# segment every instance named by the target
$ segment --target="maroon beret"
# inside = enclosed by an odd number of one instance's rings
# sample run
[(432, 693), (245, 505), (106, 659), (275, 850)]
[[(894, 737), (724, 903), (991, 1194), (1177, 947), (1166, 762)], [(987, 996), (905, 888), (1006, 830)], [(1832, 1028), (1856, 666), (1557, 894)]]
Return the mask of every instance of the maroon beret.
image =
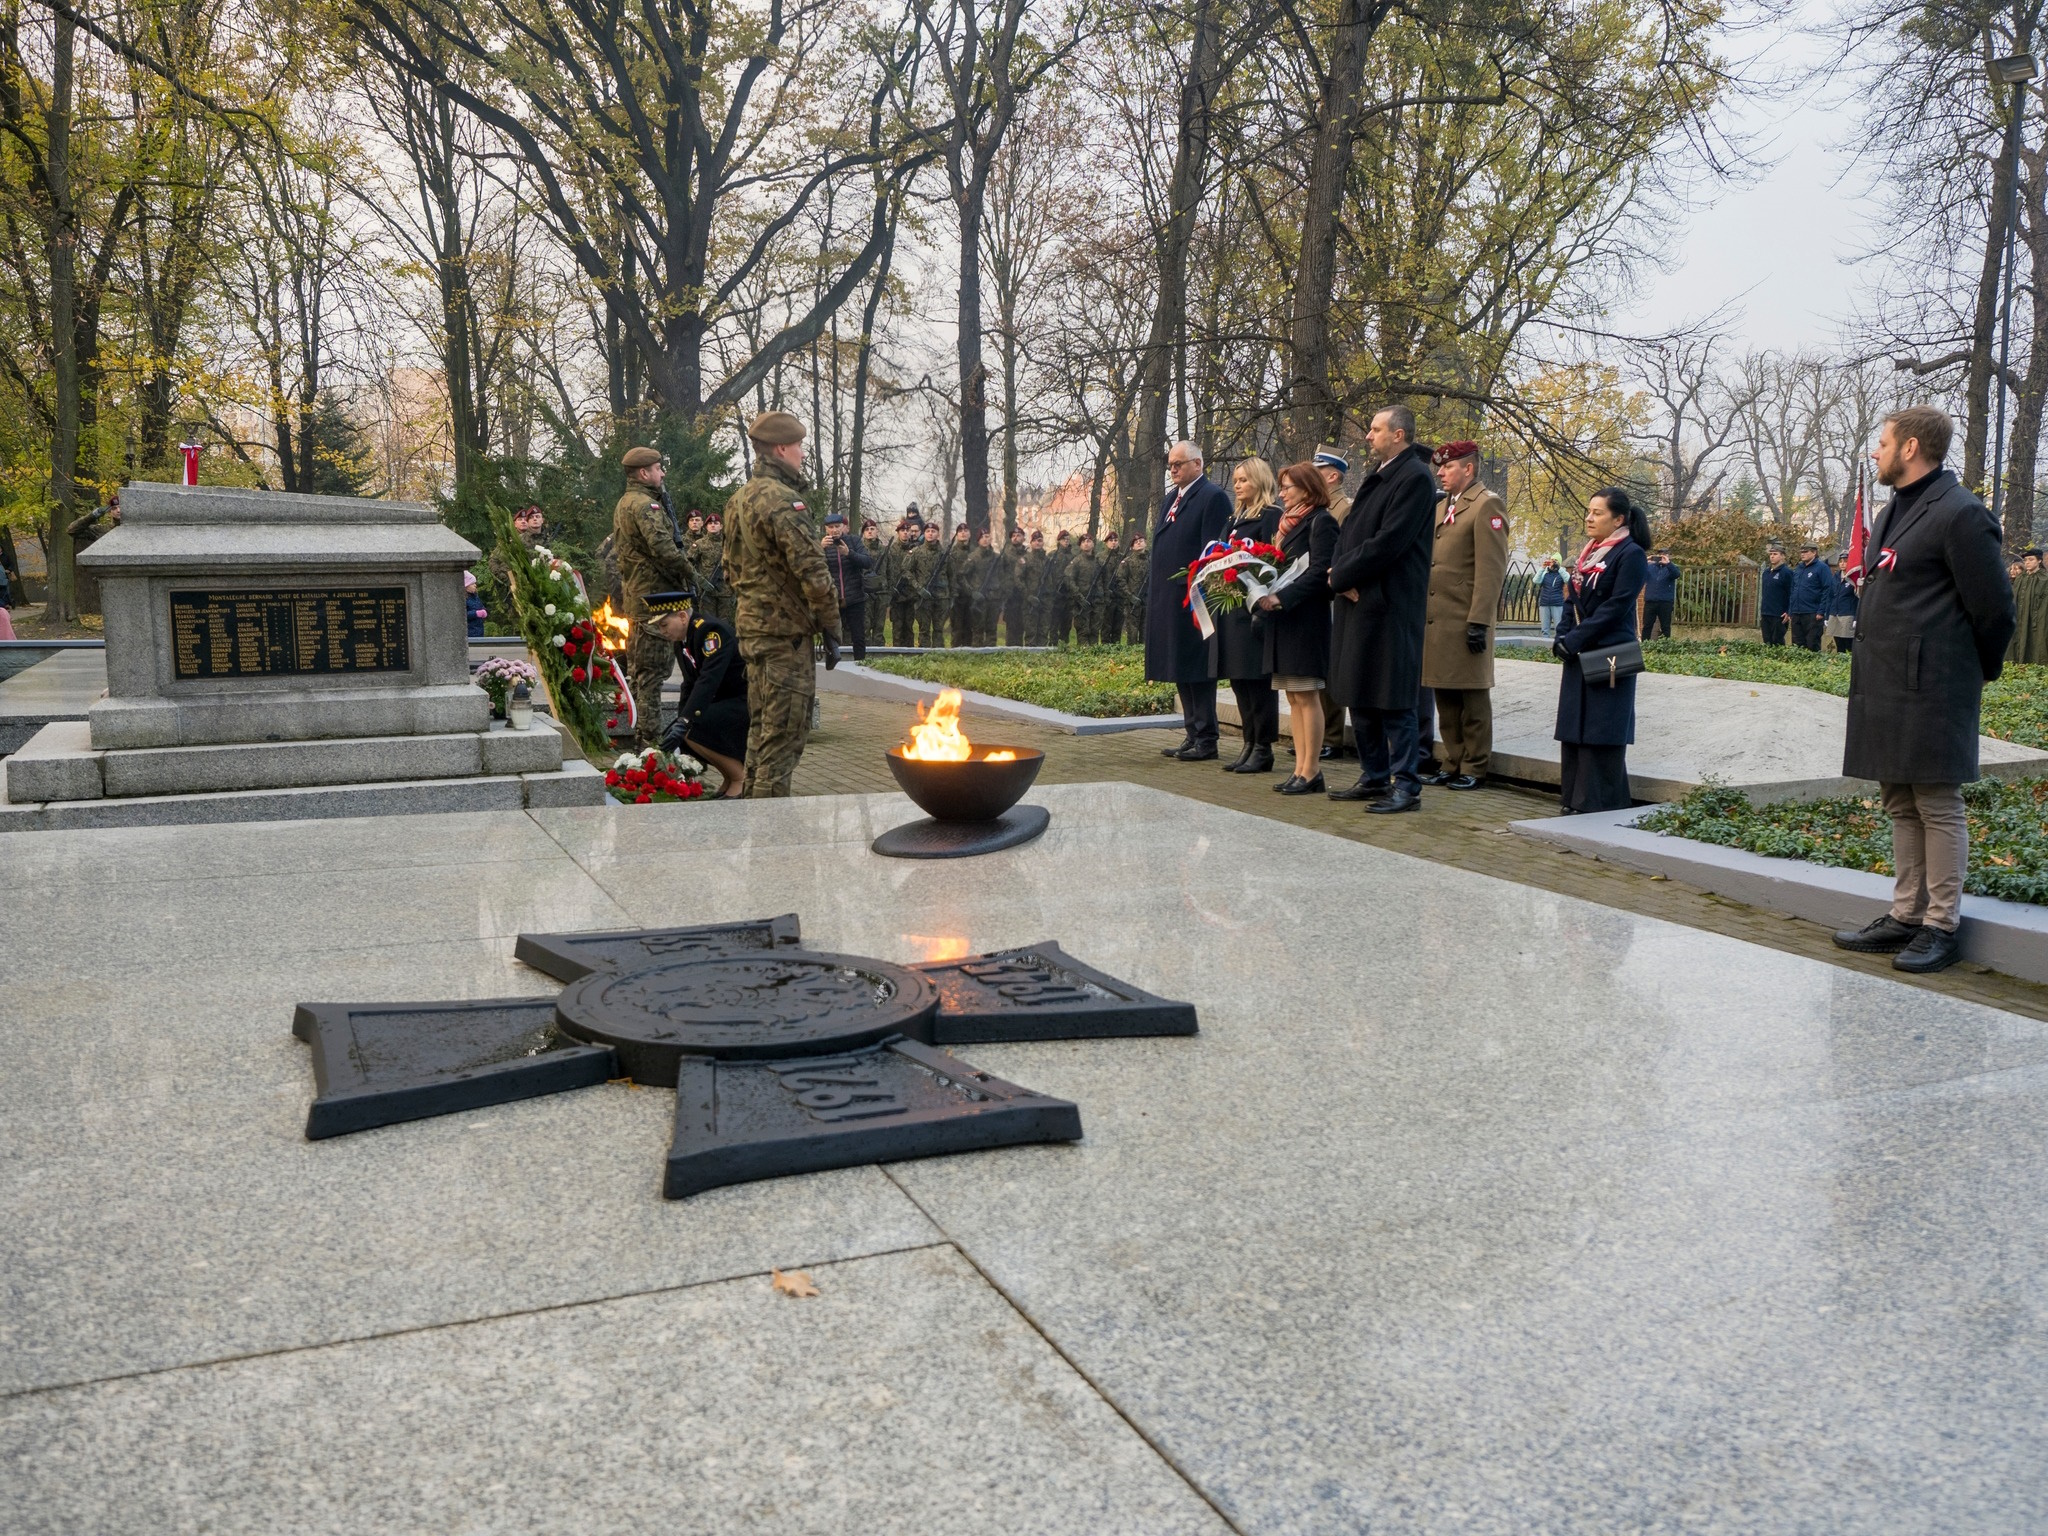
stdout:
[(1476, 442), (1460, 440), (1443, 444), (1435, 450), (1432, 459), (1433, 464), (1439, 468), (1460, 459), (1476, 455), (1480, 451)]

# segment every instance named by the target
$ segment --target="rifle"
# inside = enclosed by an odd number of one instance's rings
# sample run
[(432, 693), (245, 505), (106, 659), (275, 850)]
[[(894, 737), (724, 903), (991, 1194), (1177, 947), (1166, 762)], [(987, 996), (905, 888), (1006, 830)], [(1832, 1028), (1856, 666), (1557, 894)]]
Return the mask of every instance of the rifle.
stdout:
[(933, 594), (933, 589), (939, 576), (945, 571), (950, 554), (951, 545), (942, 545), (940, 558), (924, 587), (920, 597), (920, 601), (930, 600)]
[(992, 548), (990, 552), (991, 558), (984, 572), (977, 594), (979, 600), (986, 602), (989, 596), (989, 585), (992, 577), (1003, 569), (1004, 551)]

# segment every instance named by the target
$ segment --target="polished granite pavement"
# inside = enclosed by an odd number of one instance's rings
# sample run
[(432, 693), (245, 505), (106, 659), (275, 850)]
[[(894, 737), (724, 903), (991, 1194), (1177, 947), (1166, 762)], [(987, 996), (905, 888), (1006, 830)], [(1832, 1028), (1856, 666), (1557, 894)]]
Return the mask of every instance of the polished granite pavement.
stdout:
[[(8, 1531), (714, 1530), (2031, 1532), (2048, 1527), (2048, 1025), (1763, 949), (1126, 785), (1044, 787), (1053, 830), (1025, 848), (957, 864), (874, 859), (867, 839), (912, 814), (899, 796), (73, 833), (0, 840), (0, 1492)], [(1087, 962), (1201, 1008), (1197, 1038), (976, 1047), (976, 1065), (1082, 1105), (1084, 1141), (809, 1176), (660, 1201), (672, 1096), (613, 1086), (310, 1144), (301, 1136), (311, 1074), (288, 1025), (293, 1002), (553, 992), (509, 955), (516, 932), (763, 915), (788, 909), (812, 944), (909, 960), (1057, 937)], [(809, 1268), (823, 1295), (797, 1301), (769, 1291), (769, 1266)]]

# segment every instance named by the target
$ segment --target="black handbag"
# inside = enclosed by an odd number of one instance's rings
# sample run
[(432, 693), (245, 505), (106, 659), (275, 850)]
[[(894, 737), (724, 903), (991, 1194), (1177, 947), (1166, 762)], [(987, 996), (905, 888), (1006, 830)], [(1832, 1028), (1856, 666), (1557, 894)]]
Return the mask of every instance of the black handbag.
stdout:
[(1634, 638), (1615, 645), (1581, 652), (1578, 657), (1586, 684), (1592, 686), (1616, 687), (1621, 679), (1633, 676), (1645, 671), (1645, 662), (1640, 642)]

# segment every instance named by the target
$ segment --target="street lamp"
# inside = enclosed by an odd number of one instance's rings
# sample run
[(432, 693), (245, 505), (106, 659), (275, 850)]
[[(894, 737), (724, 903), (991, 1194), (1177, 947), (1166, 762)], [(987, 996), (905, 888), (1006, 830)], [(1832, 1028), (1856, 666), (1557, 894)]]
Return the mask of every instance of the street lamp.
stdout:
[(2003, 533), (2002, 506), (2007, 383), (2006, 379), (2018, 206), (2018, 166), (2027, 83), (2039, 77), (2040, 67), (2032, 54), (2024, 52), (1990, 61), (1987, 66), (1993, 85), (2011, 85), (2012, 99), (2004, 156), (2008, 187), (2004, 248), (2001, 260), (2001, 304), (1998, 367), (1998, 400), (1993, 461), (1992, 514)]

